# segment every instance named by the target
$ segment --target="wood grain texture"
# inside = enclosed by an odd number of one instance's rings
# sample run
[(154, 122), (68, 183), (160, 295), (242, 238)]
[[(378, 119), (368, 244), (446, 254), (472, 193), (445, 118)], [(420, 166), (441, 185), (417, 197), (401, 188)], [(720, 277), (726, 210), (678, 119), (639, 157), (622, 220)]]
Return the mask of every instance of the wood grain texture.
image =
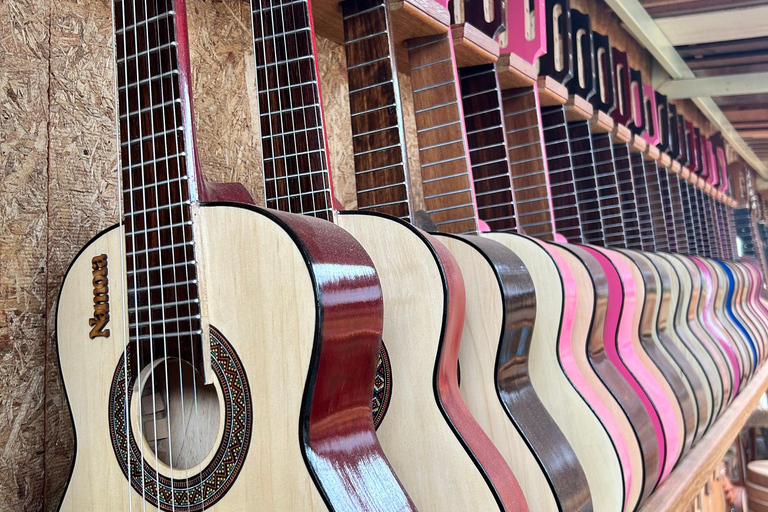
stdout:
[(535, 322), (535, 290), (525, 267), (514, 254), (502, 245), (484, 238), (439, 236), (458, 261), (465, 279), (468, 301), (460, 357), (462, 376), (462, 393), (471, 411), (505, 457), (521, 485), (530, 509), (538, 511), (567, 510), (573, 503), (575, 486), (568, 485), (574, 474), (580, 472), (578, 459), (558, 426), (547, 412), (532, 385), (528, 369), (529, 349)]
[(38, 0), (7, 1), (0, 4), (0, 76), (0, 208), (0, 373), (0, 444), (3, 448), (0, 458), (0, 503), (9, 510), (34, 511), (43, 509), (44, 497), (45, 384), (44, 379), (47, 345), (46, 331), (48, 215), (46, 210), (48, 199), (48, 149), (49, 137), (46, 123), (49, 112), (49, 4)]
[[(338, 216), (339, 225), (353, 234), (371, 256), (380, 276), (385, 305), (383, 341), (387, 348), (392, 368), (393, 390), (389, 408), (376, 433), (390, 462), (419, 510), (504, 510), (477, 465), (477, 460), (466, 447), (472, 440), (461, 438), (462, 423), (448, 409), (448, 401), (462, 398), (445, 395), (442, 389), (438, 390), (438, 375), (448, 375), (457, 386), (458, 379), (456, 359), (450, 369), (443, 360), (454, 351), (457, 358), (463, 320), (463, 284), (458, 297), (450, 297), (442, 262), (425, 237), (406, 223), (382, 215), (348, 212)], [(449, 301), (456, 301), (453, 307), (458, 307), (459, 331), (454, 333), (447, 330)], [(514, 492), (512, 488), (502, 489), (496, 488), (501, 492)]]
[(667, 480), (661, 485), (650, 499), (640, 508), (640, 512), (684, 512), (694, 497), (705, 484), (711, 473), (720, 462), (762, 395), (768, 390), (768, 366), (763, 366), (751, 381), (712, 427), (703, 438), (679, 464)]

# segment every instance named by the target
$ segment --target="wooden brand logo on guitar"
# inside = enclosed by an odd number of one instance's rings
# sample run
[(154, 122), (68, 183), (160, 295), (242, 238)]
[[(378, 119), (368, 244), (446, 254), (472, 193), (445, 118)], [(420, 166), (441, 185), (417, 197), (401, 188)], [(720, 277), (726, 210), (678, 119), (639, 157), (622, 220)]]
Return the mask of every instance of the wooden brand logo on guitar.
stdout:
[(105, 328), (109, 320), (109, 308), (107, 256), (105, 253), (92, 258), (92, 273), (93, 277), (92, 282), (94, 289), (94, 313), (93, 317), (89, 319), (89, 324), (92, 328), (88, 336), (92, 339), (99, 337), (109, 337), (111, 331)]

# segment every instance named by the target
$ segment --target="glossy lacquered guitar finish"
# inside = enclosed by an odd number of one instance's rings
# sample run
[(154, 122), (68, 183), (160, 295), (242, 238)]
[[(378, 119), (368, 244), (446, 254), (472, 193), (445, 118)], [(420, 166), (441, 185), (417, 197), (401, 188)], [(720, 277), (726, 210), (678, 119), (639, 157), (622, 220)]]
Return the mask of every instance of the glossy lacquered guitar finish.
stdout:
[[(200, 176), (194, 141), (185, 2), (115, 2), (118, 107), (124, 213), (122, 227), (109, 229), (87, 245), (72, 264), (62, 287), (57, 315), (58, 352), (78, 442), (74, 467), (61, 508), (65, 510), (246, 510), (397, 510), (412, 508), (378, 445), (371, 418), (370, 386), (380, 345), (382, 302), (378, 278), (368, 255), (346, 232), (328, 222), (241, 205), (205, 202), (249, 199), (243, 188), (204, 183)], [(93, 277), (96, 271), (108, 292), (101, 303), (109, 313), (96, 319), (105, 322), (89, 340), (88, 320), (94, 309)], [(178, 429), (173, 416), (177, 413), (197, 427)], [(212, 434), (207, 445), (200, 441), (205, 432)]]

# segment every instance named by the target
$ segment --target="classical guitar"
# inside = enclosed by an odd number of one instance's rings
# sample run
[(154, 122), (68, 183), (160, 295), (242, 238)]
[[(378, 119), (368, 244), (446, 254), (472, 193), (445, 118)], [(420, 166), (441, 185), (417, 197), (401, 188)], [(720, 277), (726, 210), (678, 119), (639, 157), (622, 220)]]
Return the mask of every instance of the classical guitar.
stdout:
[[(400, 510), (409, 506), (380, 449), (371, 420), (371, 390), (382, 329), (382, 295), (375, 269), (362, 247), (340, 228), (318, 219), (273, 212), (229, 201), (248, 201), (243, 187), (210, 184), (201, 179), (195, 147), (185, 0), (118, 0), (113, 3), (123, 222), (94, 238), (72, 263), (61, 290), (56, 320), (58, 353), (78, 443), (62, 510), (247, 510), (353, 510), (375, 493), (381, 505), (368, 510)], [(384, 476), (373, 481), (360, 477), (369, 473)]]
[[(457, 363), (464, 319), (465, 293), (461, 274), (454, 258), (440, 242), (405, 222), (413, 218), (407, 187), (408, 174), (401, 134), (402, 125), (388, 1), (345, 2), (340, 6), (346, 41), (358, 211), (338, 212), (337, 222), (359, 240), (370, 254), (380, 275), (385, 305), (382, 360), (375, 383), (373, 379), (376, 433), (392, 465), (419, 509), (490, 510), (528, 510), (512, 471), (469, 412), (459, 393)], [(330, 187), (329, 165), (325, 150), (325, 135), (315, 61), (311, 16), (302, 21), (307, 25), (308, 44), (293, 45), (293, 32), (288, 26), (280, 37), (264, 37), (264, 47), (270, 50), (274, 42), (289, 41), (282, 51), (293, 61), (311, 63), (311, 68), (298, 75), (263, 72), (269, 80), (260, 85), (263, 111), (278, 119), (299, 119), (300, 123), (311, 123), (311, 130), (299, 123), (284, 143), (275, 145), (282, 151), (279, 161), (292, 162), (284, 195), (287, 208), (313, 207), (313, 201), (302, 200)], [(316, 163), (302, 161), (307, 147), (321, 151)], [(277, 165), (278, 186), (284, 171)], [(280, 79), (280, 93), (272, 93)]]
[[(590, 124), (584, 117), (576, 118), (573, 108), (551, 107), (544, 110), (545, 139), (548, 139), (547, 154), (550, 165), (550, 178), (553, 188), (553, 201), (568, 204), (573, 207), (571, 218), (564, 218), (560, 224), (582, 224), (581, 237), (570, 239), (575, 242), (618, 243), (624, 235), (620, 225), (609, 225), (610, 231), (603, 235), (603, 214), (607, 221), (621, 221), (618, 197), (615, 192), (608, 194), (597, 185)], [(659, 473), (658, 477), (666, 476), (681, 446), (677, 440), (682, 437), (682, 417), (674, 395), (663, 377), (651, 373), (657, 371), (642, 349), (637, 334), (643, 302), (637, 302), (637, 289), (623, 256), (595, 248), (590, 250), (604, 268), (612, 295), (623, 300), (620, 304), (624, 310), (615, 341), (619, 350), (611, 362), (623, 368), (636, 386), (635, 391), (644, 395), (649, 414), (661, 420), (656, 431), (664, 473)], [(573, 58), (584, 62), (578, 66), (581, 75), (569, 82), (572, 101), (580, 103), (579, 109), (589, 112), (591, 107), (584, 99), (593, 97), (593, 64), (594, 55), (588, 17), (572, 9), (571, 14), (582, 40), (573, 46)], [(625, 287), (616, 266), (624, 272)], [(600, 161), (609, 159), (597, 154)]]
[[(516, 196), (517, 218), (545, 237), (552, 235), (551, 207), (547, 199), (546, 174), (543, 170), (539, 173), (530, 171), (541, 165), (541, 147), (538, 119), (538, 110), (534, 104), (533, 108), (521, 109), (523, 112), (508, 112), (505, 121), (508, 128), (509, 157), (522, 176), (512, 188), (517, 192), (517, 185), (522, 195)], [(494, 75), (481, 66), (466, 71), (465, 112), (470, 133), (483, 134), (475, 139), (478, 156), (486, 157), (473, 160), (473, 168), (476, 187), (482, 187), (483, 192), (496, 198), (496, 204), (502, 205), (503, 198), (510, 185), (509, 181), (503, 182), (501, 173), (495, 174), (492, 180), (486, 178), (487, 169), (499, 158), (504, 153), (485, 153), (491, 144), (499, 144), (504, 138), (495, 134), (501, 131), (498, 121), (502, 117), (499, 112), (498, 88)], [(615, 413), (625, 423), (622, 435), (613, 430), (617, 446), (628, 445), (626, 437), (633, 441), (635, 457), (625, 455), (622, 461), (626, 476), (634, 464), (633, 479), (626, 478), (627, 502), (630, 509), (634, 507), (642, 490), (642, 482), (637, 477), (642, 475), (642, 457), (636, 437), (623, 412), (589, 365), (584, 366), (583, 349), (578, 349), (569, 342), (561, 346), (563, 361), (568, 368), (572, 382), (592, 403), (601, 403), (594, 394), (595, 383), (600, 390), (605, 392), (600, 398), (608, 398), (609, 403), (615, 404), (612, 412), (599, 406), (605, 418)], [(587, 340), (592, 308), (591, 301), (584, 300), (579, 302), (584, 310), (579, 312), (576, 323), (570, 326), (572, 340)], [(503, 91), (505, 107), (519, 101), (525, 102), (530, 98), (537, 100), (530, 90)], [(523, 130), (515, 130), (516, 126), (506, 122), (510, 119), (524, 119)], [(515, 212), (509, 207), (510, 212), (504, 215), (501, 205), (493, 211), (510, 220)], [(609, 431), (618, 423), (615, 418), (605, 421)], [(567, 309), (576, 308), (576, 302), (571, 298), (566, 298)], [(554, 256), (561, 264), (565, 263), (559, 253), (555, 251)], [(512, 231), (511, 221), (507, 221), (506, 230)], [(529, 163), (527, 171), (521, 171), (525, 163)], [(480, 79), (482, 84), (473, 87)], [(585, 310), (587, 323), (583, 322)], [(470, 136), (470, 148), (474, 142)], [(512, 181), (517, 181), (513, 172)], [(503, 224), (496, 229), (504, 229)]]

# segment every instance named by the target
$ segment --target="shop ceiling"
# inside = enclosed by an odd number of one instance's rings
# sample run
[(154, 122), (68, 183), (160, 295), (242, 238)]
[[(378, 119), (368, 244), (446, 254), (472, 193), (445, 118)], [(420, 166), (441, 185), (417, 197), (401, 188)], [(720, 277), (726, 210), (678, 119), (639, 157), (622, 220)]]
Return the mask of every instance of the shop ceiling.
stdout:
[(724, 135), (744, 160), (768, 180), (768, 0), (605, 0), (621, 19), (628, 29), (652, 54), (664, 70), (654, 75), (654, 85), (671, 99), (690, 98)]

